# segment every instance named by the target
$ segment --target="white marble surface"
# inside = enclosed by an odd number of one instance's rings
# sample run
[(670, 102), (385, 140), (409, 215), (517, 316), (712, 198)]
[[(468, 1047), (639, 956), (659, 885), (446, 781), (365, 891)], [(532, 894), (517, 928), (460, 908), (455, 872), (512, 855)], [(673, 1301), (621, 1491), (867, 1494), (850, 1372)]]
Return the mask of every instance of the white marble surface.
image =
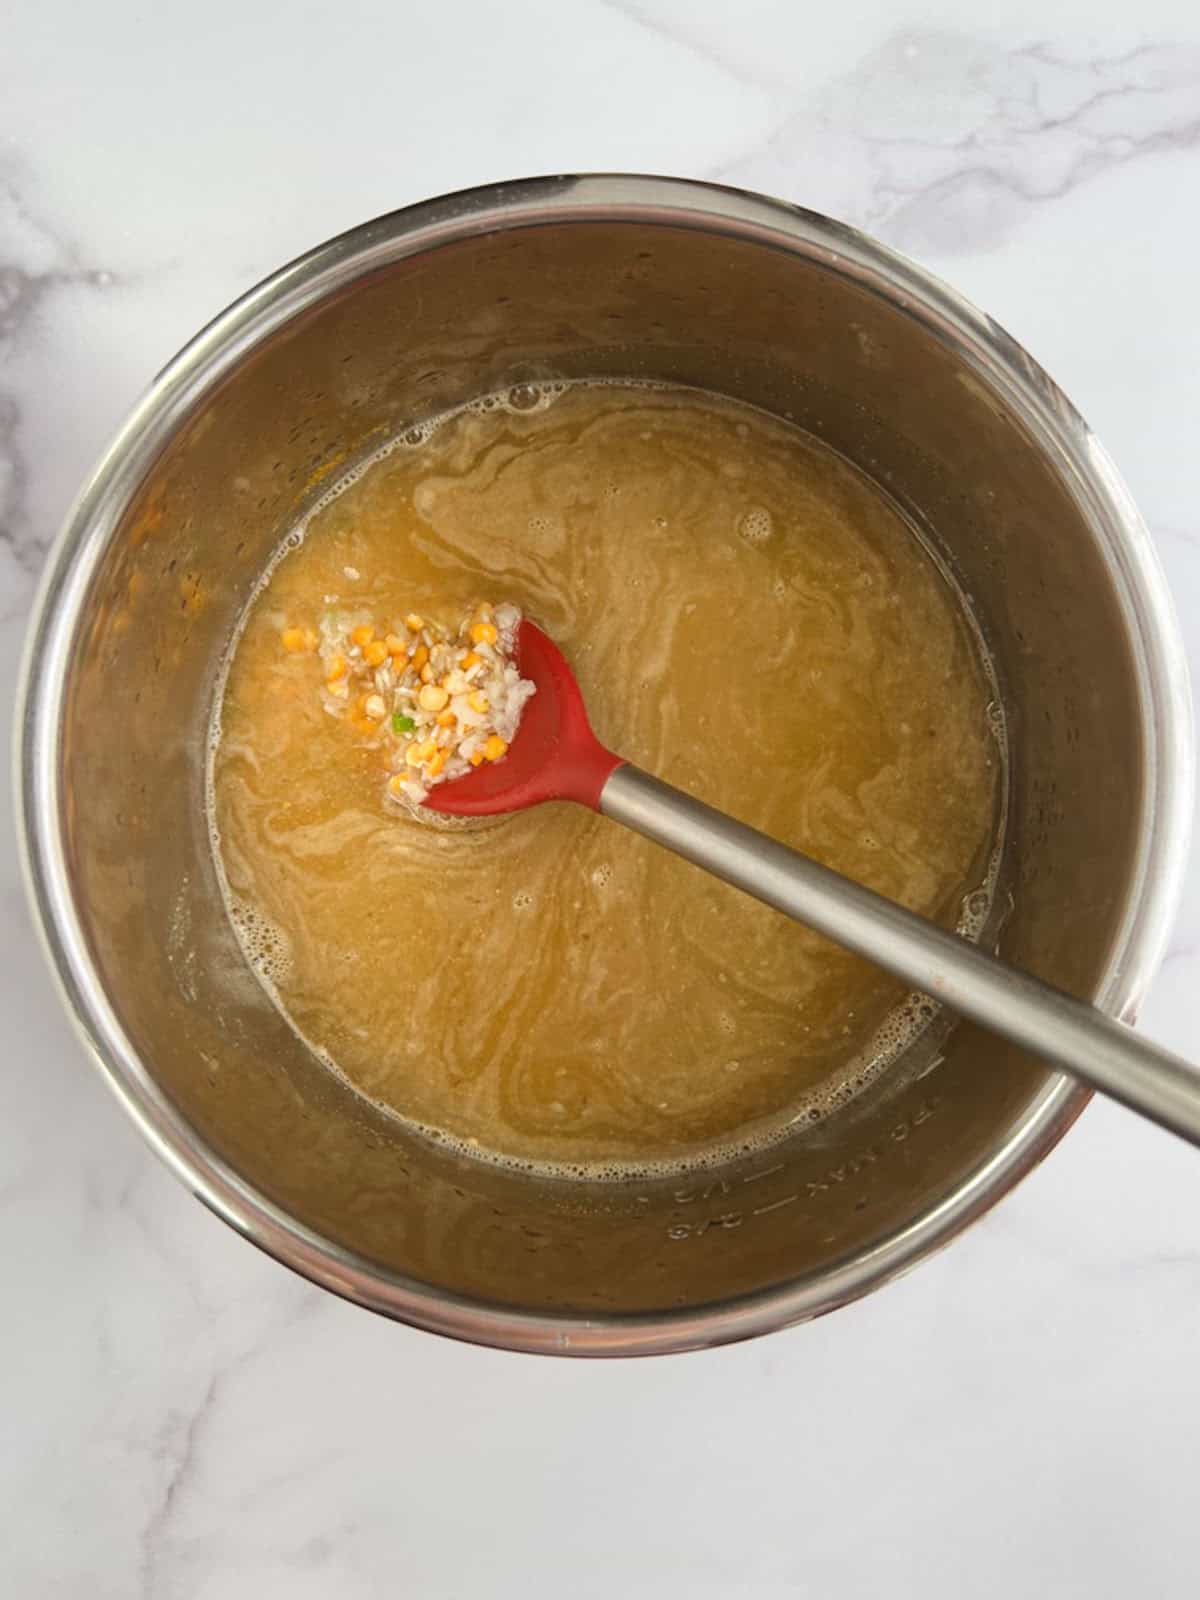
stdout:
[[(76, 1050), (34, 947), (7, 823), (0, 848), (0, 1017), (6, 1041), (0, 1155), (0, 1594), (97, 1600), (260, 1600), (264, 1597), (725, 1597), (1194, 1596), (1200, 1587), (1195, 1475), (1200, 1458), (1200, 1160), (1172, 1140), (1099, 1103), (1049, 1162), (979, 1228), (899, 1284), (818, 1324), (713, 1354), (631, 1364), (563, 1364), (457, 1347), (379, 1320), (305, 1286), (208, 1217), (151, 1158)], [(7, 0), (0, 29), (0, 645), (9, 681), (40, 557), (81, 477), (141, 387), (179, 343), (228, 299), (284, 259), (349, 224), (417, 198), (489, 179), (547, 170), (626, 168), (718, 177), (773, 190), (865, 226), (943, 273), (1009, 326), (1061, 380), (1113, 450), (1149, 519), (1200, 667), (1200, 17), (1195, 2), (876, 0), (817, 9), (788, 0), (445, 0), (418, 10), (401, 2)], [(1192, 867), (1173, 944), (1143, 1017), (1150, 1034), (1200, 1058), (1200, 868)]]

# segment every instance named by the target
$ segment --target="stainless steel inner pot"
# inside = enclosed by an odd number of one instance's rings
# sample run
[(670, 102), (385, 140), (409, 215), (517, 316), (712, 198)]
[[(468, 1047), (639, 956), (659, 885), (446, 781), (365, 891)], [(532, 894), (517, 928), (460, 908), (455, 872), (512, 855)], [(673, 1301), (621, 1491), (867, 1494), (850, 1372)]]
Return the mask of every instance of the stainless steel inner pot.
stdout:
[(364, 225), (285, 268), (218, 317), (162, 373), (83, 491), (51, 560), (30, 640), (19, 778), (31, 892), (66, 1000), (104, 1074), (156, 1150), (212, 1209), (272, 1254), (337, 1292), (426, 1328), (517, 1349), (595, 1354), (669, 1351), (741, 1338), (833, 1309), (904, 1269), (975, 1218), (1039, 1160), (1079, 1113), (1087, 1095), (1006, 1044), (963, 1025), (927, 1075), (900, 1073), (838, 1116), (778, 1147), (693, 1178), (596, 1186), (547, 1181), (464, 1161), (407, 1135), (344, 1089), (297, 1044), (247, 969), (220, 907), (204, 818), (204, 738), (220, 651), (271, 548), (315, 486), (383, 437), (480, 392), (531, 377), (612, 374), (670, 380), (723, 392), (795, 420), (875, 477), (932, 530), (972, 599), (1005, 678), (1013, 743), (1013, 904), (1001, 949), (1037, 974), (1129, 1018), (1161, 950), (1184, 852), (1192, 767), (1186, 673), (1168, 598), (1144, 529), (1108, 458), (1048, 377), (998, 327), (918, 269), (844, 226), (761, 197), (673, 180), (604, 176), (540, 179), (447, 197)]

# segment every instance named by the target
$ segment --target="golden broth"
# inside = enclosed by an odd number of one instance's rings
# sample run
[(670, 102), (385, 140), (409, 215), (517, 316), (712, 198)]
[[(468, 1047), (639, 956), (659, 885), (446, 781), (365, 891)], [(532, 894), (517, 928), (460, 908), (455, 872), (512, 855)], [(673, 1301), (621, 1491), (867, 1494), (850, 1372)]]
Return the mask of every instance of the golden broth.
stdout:
[(391, 620), (413, 609), (451, 623), (477, 599), (511, 600), (550, 631), (575, 666), (599, 737), (631, 760), (907, 905), (953, 925), (969, 895), (977, 915), (997, 843), (1003, 770), (989, 707), (995, 693), (960, 599), (893, 503), (824, 446), (768, 415), (692, 391), (593, 384), (520, 396), (532, 408), (479, 403), (383, 454), (309, 519), (302, 543), (285, 549), (248, 611), (223, 688), (212, 774), (213, 835), (242, 943), (292, 1024), (356, 1089), (401, 1117), (493, 1157), (599, 1170), (685, 1162), (821, 1112), (887, 1060), (904, 991), (880, 972), (647, 842), (580, 808), (560, 804), (461, 831), (384, 814), (381, 755), (320, 707), (318, 659), (281, 650), (280, 630), (341, 606)]

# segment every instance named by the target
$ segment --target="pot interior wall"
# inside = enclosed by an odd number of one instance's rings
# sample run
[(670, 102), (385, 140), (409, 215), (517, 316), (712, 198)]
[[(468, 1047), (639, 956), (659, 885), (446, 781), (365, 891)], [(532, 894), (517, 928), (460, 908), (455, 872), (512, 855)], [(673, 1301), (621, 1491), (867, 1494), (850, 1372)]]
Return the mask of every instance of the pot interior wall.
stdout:
[(785, 1145), (693, 1180), (592, 1187), (539, 1181), (462, 1161), (410, 1138), (343, 1088), (298, 1045), (248, 972), (220, 909), (204, 817), (204, 738), (219, 653), (265, 559), (299, 506), (345, 462), (399, 428), (488, 389), (533, 376), (617, 374), (698, 384), (793, 418), (872, 474), (931, 529), (972, 598), (1005, 677), (1013, 740), (1012, 908), (1001, 943), (1008, 957), (1080, 995), (1093, 992), (1129, 893), (1139, 811), (1142, 742), (1127, 631), (1084, 506), (1016, 424), (1004, 401), (925, 319), (884, 299), (867, 278), (828, 252), (802, 255), (715, 233), (646, 223), (578, 222), (494, 233), (392, 261), (287, 326), (198, 404), (131, 503), (97, 573), (77, 642), (64, 727), (62, 798), (73, 874), (97, 965), (118, 1016), (155, 1077), (230, 1166), (312, 1228), (389, 1269), (475, 1296), (533, 1308), (654, 1309), (696, 1304), (815, 1273), (911, 1224), (987, 1158), (1045, 1081), (1035, 1062), (966, 1026), (955, 1031), (940, 1065), (919, 1079), (903, 1072), (843, 1114)]

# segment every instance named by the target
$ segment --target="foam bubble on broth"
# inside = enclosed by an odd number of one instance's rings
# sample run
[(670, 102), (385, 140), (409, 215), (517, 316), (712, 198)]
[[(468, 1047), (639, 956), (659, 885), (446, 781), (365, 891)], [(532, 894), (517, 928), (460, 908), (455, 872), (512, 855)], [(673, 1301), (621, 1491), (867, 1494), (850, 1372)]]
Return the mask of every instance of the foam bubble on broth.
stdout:
[(226, 897), (226, 908), (240, 945), (256, 975), (275, 992), (287, 979), (292, 969), (292, 949), (289, 937), (283, 928), (252, 905), (232, 897)]
[(742, 539), (750, 545), (765, 544), (771, 536), (773, 529), (773, 523), (770, 511), (760, 506), (754, 506), (740, 518), (738, 531)]

